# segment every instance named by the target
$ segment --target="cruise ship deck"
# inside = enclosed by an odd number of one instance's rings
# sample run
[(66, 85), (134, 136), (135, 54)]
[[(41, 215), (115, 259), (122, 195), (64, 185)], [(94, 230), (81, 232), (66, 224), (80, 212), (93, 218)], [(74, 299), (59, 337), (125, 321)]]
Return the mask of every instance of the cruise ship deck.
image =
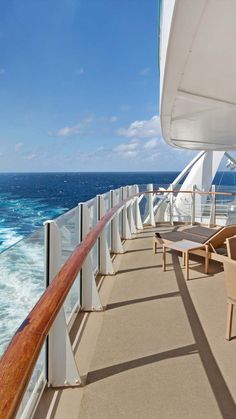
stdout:
[[(98, 278), (99, 291), (105, 310), (101, 312), (84, 313), (80, 312), (71, 332), (71, 338), (85, 386), (60, 390), (46, 389), (34, 417), (35, 419), (52, 418), (88, 419), (143, 418), (236, 418), (236, 378), (234, 367), (236, 340), (226, 341), (225, 336), (227, 306), (223, 267), (219, 262), (210, 261), (209, 274), (204, 274), (203, 258), (190, 259), (190, 279), (186, 282), (182, 259), (175, 251), (167, 255), (167, 272), (162, 271), (162, 249), (158, 248), (158, 253), (154, 254), (152, 248), (153, 231), (176, 229), (167, 225), (163, 225), (156, 228), (146, 228), (125, 242), (125, 254), (116, 256), (114, 263), (117, 274)], [(233, 328), (233, 335), (236, 334), (236, 322)]]

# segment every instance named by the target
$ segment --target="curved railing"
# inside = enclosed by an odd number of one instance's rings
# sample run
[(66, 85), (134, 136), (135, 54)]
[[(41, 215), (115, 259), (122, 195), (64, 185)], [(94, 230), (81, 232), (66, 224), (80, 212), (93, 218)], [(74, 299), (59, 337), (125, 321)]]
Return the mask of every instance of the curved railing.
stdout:
[(92, 230), (88, 234), (78, 247), (74, 251), (67, 261), (63, 266), (15, 334), (6, 351), (0, 361), (0, 404), (1, 408), (0, 415), (0, 419), (8, 419), (13, 417), (16, 413), (33, 370), (39, 354), (50, 328), (63, 304), (70, 289), (86, 258), (105, 227), (122, 207), (129, 201), (135, 197), (131, 197), (124, 200), (109, 210)]
[[(181, 192), (185, 194), (213, 195), (236, 196), (235, 192), (210, 192), (174, 189), (161, 191), (158, 189), (149, 188), (149, 190), (136, 194), (125, 199), (114, 206), (108, 211), (92, 229), (75, 249), (48, 287), (32, 310), (18, 329), (0, 361), (0, 419), (12, 419), (16, 413), (44, 342), (56, 317), (64, 302), (78, 274), (82, 268), (85, 260), (105, 228), (121, 209), (125, 207), (129, 201), (136, 199), (140, 196), (147, 194), (147, 199), (149, 202), (149, 215), (153, 209), (152, 196), (173, 194)], [(150, 215), (150, 220), (153, 220)]]

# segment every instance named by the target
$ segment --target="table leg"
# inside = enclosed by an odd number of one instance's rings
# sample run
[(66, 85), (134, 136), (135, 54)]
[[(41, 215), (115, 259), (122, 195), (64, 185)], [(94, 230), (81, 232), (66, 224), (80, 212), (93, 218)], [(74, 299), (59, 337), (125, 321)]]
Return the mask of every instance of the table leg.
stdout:
[(163, 245), (163, 271), (166, 271), (166, 247), (167, 246)]
[(185, 253), (186, 272), (186, 280), (190, 279), (189, 278), (189, 252), (187, 251), (183, 253)]
[(182, 253), (183, 261), (183, 265), (184, 267), (186, 263), (185, 256), (185, 252)]
[(205, 259), (205, 273), (208, 274), (209, 262), (209, 258), (208, 254), (209, 248), (208, 250), (208, 245), (205, 245), (205, 250), (206, 254)]

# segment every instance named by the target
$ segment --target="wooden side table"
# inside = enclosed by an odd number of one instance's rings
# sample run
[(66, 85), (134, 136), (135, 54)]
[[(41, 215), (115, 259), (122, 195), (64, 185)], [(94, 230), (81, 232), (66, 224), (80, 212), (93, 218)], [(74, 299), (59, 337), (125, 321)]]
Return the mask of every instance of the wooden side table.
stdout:
[(175, 250), (181, 252), (183, 257), (185, 268), (186, 266), (186, 280), (190, 279), (189, 278), (189, 252), (190, 254), (192, 250), (200, 249), (204, 249), (204, 247), (206, 251), (205, 262), (205, 272), (207, 272), (208, 268), (208, 247), (207, 245), (203, 245), (199, 243), (187, 240), (180, 240), (182, 241), (172, 242), (167, 242), (163, 244), (163, 271), (166, 271), (166, 253), (168, 249), (171, 250)]

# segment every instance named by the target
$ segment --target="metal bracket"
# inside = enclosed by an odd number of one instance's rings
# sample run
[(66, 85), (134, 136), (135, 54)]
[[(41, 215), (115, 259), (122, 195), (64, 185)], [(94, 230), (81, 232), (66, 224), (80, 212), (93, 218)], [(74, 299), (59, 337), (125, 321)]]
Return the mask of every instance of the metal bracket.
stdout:
[[(127, 214), (127, 207), (125, 204), (124, 207), (122, 211), (122, 238), (126, 240), (128, 240), (132, 238), (129, 224)], [(127, 198), (127, 193), (126, 188), (122, 187), (122, 198), (123, 200)]]
[[(111, 222), (111, 252), (115, 254), (120, 254), (124, 253), (124, 251), (121, 240), (119, 232), (119, 214), (115, 215)], [(111, 207), (113, 207), (118, 203), (116, 198), (115, 191), (113, 190), (110, 191)]]
[[(141, 230), (143, 230), (143, 224), (141, 216), (139, 202), (141, 202), (142, 197), (136, 197), (135, 200), (135, 217), (136, 229)], [(139, 189), (138, 185), (134, 185), (135, 190), (135, 194), (137, 194), (139, 193)]]
[(148, 207), (148, 215), (146, 221), (145, 219), (145, 224), (148, 224), (154, 227), (156, 226), (154, 212), (153, 199), (153, 195), (151, 192), (152, 190), (153, 192), (153, 184), (148, 184), (147, 187), (147, 191), (149, 192), (147, 197)]
[[(112, 263), (108, 246), (106, 234), (106, 229), (105, 227), (101, 234), (99, 239), (100, 261), (100, 265), (99, 270), (101, 274), (106, 275), (113, 275), (115, 274)], [(98, 209), (98, 220), (99, 220), (104, 216), (106, 212), (104, 199), (103, 195), (97, 195)]]

